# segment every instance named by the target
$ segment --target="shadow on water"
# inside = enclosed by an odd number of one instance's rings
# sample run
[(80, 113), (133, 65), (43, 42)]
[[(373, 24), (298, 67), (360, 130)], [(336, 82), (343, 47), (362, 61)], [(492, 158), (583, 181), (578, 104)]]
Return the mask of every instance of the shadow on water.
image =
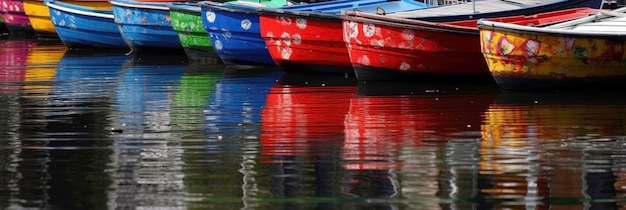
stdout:
[(357, 94), (362, 95), (380, 96), (389, 95), (446, 95), (484, 93), (495, 93), (500, 92), (500, 88), (495, 83), (466, 81), (460, 82), (435, 81), (423, 82), (414, 82), (398, 81), (396, 82), (377, 82), (359, 83), (358, 85)]

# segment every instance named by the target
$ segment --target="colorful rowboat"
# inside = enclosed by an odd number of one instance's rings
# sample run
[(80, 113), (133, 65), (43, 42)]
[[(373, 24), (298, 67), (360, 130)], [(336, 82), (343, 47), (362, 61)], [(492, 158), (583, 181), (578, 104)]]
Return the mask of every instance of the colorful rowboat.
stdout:
[(572, 88), (583, 89), (589, 89), (613, 87), (621, 87), (626, 81), (626, 53), (624, 53), (626, 45), (626, 7), (610, 11), (600, 11), (595, 15), (544, 27), (539, 27), (516, 25), (484, 20), (479, 21), (481, 49), (490, 71), (497, 84), (504, 89), (568, 89)]
[[(23, 4), (24, 8), (24, 11), (28, 18), (34, 30), (38, 37), (43, 38), (58, 38), (58, 36), (55, 27), (51, 21), (50, 16), (50, 12), (49, 8), (45, 4), (43, 0), (24, 0)], [(104, 0), (70, 0), (64, 2), (90, 7), (94, 9), (111, 9), (111, 5), (108, 1)]]
[(45, 2), (49, 9), (51, 21), (55, 27), (56, 32), (63, 43), (70, 49), (93, 48), (115, 48), (128, 49), (128, 47), (122, 38), (117, 25), (114, 21), (112, 10), (99, 10), (84, 6), (77, 5), (54, 0), (50, 0)]
[(259, 34), (260, 29), (259, 18), (256, 12), (256, 7), (278, 7), (284, 5), (284, 1), (274, 1), (261, 1), (261, 3), (257, 3), (242, 1), (236, 1), (225, 3), (221, 3), (204, 1), (198, 3), (201, 8), (202, 21), (205, 31), (209, 36), (217, 54), (226, 65), (245, 65), (268, 66), (276, 66), (271, 57), (263, 40)]
[(110, 2), (113, 6), (114, 19), (118, 26), (123, 38), (130, 48), (136, 51), (152, 52), (165, 51), (183, 51), (177, 32), (172, 28), (169, 10), (167, 6), (168, 2), (143, 2), (132, 0), (111, 0)]
[(182, 3), (170, 3), (167, 5), (170, 10), (170, 15), (172, 27), (177, 32), (179, 40), (182, 46), (190, 60), (205, 63), (221, 63), (221, 61), (214, 49), (210, 39), (207, 34), (202, 24), (202, 19), (200, 6), (194, 2), (186, 2)]
[[(416, 80), (427, 81), (433, 79), (450, 81), (455, 80), (479, 80), (492, 83), (493, 81), (480, 50), (479, 33), (475, 20), (439, 23), (378, 15), (352, 11), (344, 11), (344, 38), (357, 79), (361, 82), (407, 80)], [(586, 8), (576, 8), (572, 9), (555, 11), (526, 16), (512, 16), (500, 18), (494, 18), (494, 20), (524, 25), (529, 24), (544, 25), (586, 16), (597, 11), (596, 9)]]
[(7, 28), (12, 35), (23, 34), (34, 35), (33, 29), (28, 19), (28, 18), (24, 12), (23, 1), (21, 0), (0, 0), (0, 14)]
[(389, 1), (385, 0), (341, 0), (283, 7), (279, 8), (257, 8), (260, 18), (261, 34), (272, 58), (277, 65), (287, 71), (325, 72), (354, 74), (346, 46), (342, 37), (342, 20), (339, 11), (346, 10), (356, 10), (374, 14), (382, 9), (389, 12), (427, 8), (431, 5), (412, 0)]

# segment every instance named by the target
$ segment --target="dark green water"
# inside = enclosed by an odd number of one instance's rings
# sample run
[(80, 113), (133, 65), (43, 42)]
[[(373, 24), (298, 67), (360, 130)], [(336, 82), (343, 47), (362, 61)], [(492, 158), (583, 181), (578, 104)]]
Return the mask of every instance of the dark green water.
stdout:
[(352, 77), (285, 73), (277, 69), (228, 69), (223, 66), (193, 64), (176, 55), (150, 56), (67, 51), (63, 44), (28, 40), (0, 40), (0, 208), (5, 209), (619, 209), (626, 194), (626, 100), (621, 92), (591, 91), (583, 93), (527, 92), (503, 92), (491, 85), (457, 85), (392, 83), (357, 84)]

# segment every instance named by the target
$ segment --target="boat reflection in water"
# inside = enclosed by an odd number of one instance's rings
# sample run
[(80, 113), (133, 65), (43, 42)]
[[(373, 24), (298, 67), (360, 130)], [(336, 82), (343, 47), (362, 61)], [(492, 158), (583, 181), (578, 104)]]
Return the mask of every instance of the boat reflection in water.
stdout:
[[(70, 50), (65, 52), (61, 60), (59, 61), (55, 77), (55, 86), (50, 96), (55, 99), (51, 103), (52, 106), (57, 102), (67, 105), (74, 104), (80, 105), (91, 104), (89, 108), (98, 110), (98, 106), (106, 106), (99, 109), (108, 109), (114, 98), (115, 91), (120, 83), (118, 77), (125, 63), (132, 60), (133, 57), (119, 52), (91, 51)], [(79, 88), (83, 91), (78, 92)]]
[[(2, 167), (7, 173), (2, 186), (16, 186), (4, 188), (6, 197), (13, 205), (25, 208), (48, 208), (53, 205), (68, 209), (81, 208), (97, 208), (106, 205), (108, 182), (110, 177), (106, 170), (111, 151), (108, 147), (112, 141), (106, 137), (108, 133), (105, 129), (110, 102), (114, 92), (114, 84), (108, 79), (117, 78), (116, 74), (121, 68), (121, 61), (112, 73), (106, 69), (101, 60), (91, 62), (92, 55), (79, 55), (75, 58), (72, 53), (66, 51), (66, 47), (59, 43), (39, 42), (35, 45), (28, 45), (27, 49), (19, 49), (30, 53), (26, 56), (18, 56), (13, 61), (23, 58), (24, 64), (14, 65), (13, 68), (22, 66), (26, 69), (20, 86), (19, 98), (8, 109), (11, 113), (4, 127), (19, 135), (14, 138), (3, 139), (8, 144), (1, 146), (8, 155), (2, 155)], [(113, 64), (115, 60), (107, 57), (106, 64)], [(83, 198), (88, 193), (89, 199)], [(80, 57), (86, 56), (91, 59)]]
[[(47, 77), (48, 68), (56, 64), (56, 69), (51, 86), (45, 99), (45, 106), (38, 112), (43, 116), (38, 122), (45, 122), (45, 127), (34, 136), (27, 138), (34, 141), (26, 141), (31, 147), (23, 146), (22, 156), (32, 153), (29, 159), (48, 153), (47, 157), (38, 157), (49, 161), (41, 169), (42, 174), (31, 174), (33, 180), (43, 177), (47, 177), (47, 183), (42, 185), (50, 189), (45, 193), (49, 202), (42, 205), (56, 205), (68, 208), (94, 208), (107, 205), (108, 190), (110, 183), (111, 175), (107, 170), (111, 162), (112, 148), (113, 142), (106, 129), (108, 125), (111, 105), (114, 99), (116, 89), (119, 84), (118, 77), (124, 63), (132, 58), (123, 54), (110, 54), (97, 52), (75, 51), (65, 51), (60, 60), (53, 62), (58, 56), (49, 53), (58, 51), (56, 45), (41, 51), (43, 55), (33, 61), (50, 59), (50, 63), (43, 63), (33, 69), (43, 73), (41, 79)], [(84, 194), (89, 194), (91, 199), (81, 199)], [(40, 96), (32, 100), (42, 100)]]
[(201, 139), (205, 139), (205, 132), (203, 132), (205, 125), (205, 120), (204, 109), (209, 104), (209, 100), (214, 92), (217, 83), (222, 77), (224, 70), (223, 66), (211, 66), (200, 63), (191, 63), (186, 66), (186, 69), (179, 82), (179, 85), (174, 96), (173, 101), (172, 113), (173, 117), (173, 129), (184, 138)]
[(623, 189), (626, 185), (626, 170), (623, 169), (624, 161), (622, 157), (626, 131), (626, 100), (621, 92), (597, 92), (503, 92), (489, 108), (485, 115), (485, 122), (482, 128), (483, 141), (480, 150), (480, 176), (483, 181), (480, 192), (484, 197), (492, 199), (509, 199), (528, 200), (538, 208), (548, 208), (550, 199), (572, 200), (583, 199), (584, 205), (592, 209), (617, 209), (618, 201), (625, 197)]
[(35, 47), (31, 48), (26, 61), (26, 70), (25, 81), (27, 84), (23, 87), (24, 89), (25, 97), (35, 97), (33, 98), (41, 97), (46, 98), (52, 86), (56, 72), (58, 63), (68, 49), (58, 41), (51, 40), (53, 41), (39, 41)]
[[(115, 98), (112, 105), (111, 122), (111, 131), (115, 140), (113, 145), (115, 152), (111, 166), (115, 172), (111, 174), (115, 181), (110, 187), (115, 190), (110, 194), (114, 196), (113, 205), (117, 208), (184, 208), (183, 198), (184, 190), (182, 171), (183, 166), (181, 140), (172, 133), (172, 116), (173, 96), (186, 69), (186, 64), (182, 61), (178, 63), (168, 56), (150, 55), (137, 55), (125, 65), (119, 77), (120, 83), (115, 93)], [(164, 198), (160, 203), (155, 198)]]
[(33, 40), (14, 40), (10, 39), (8, 40), (0, 40), (0, 80), (4, 85), (0, 86), (0, 93), (9, 93), (19, 91), (22, 82), (24, 82), (26, 73), (26, 62), (28, 55), (31, 50), (38, 43)]
[[(278, 199), (304, 196), (325, 197), (331, 197), (335, 195), (336, 176), (338, 172), (337, 160), (344, 137), (343, 125), (345, 114), (348, 110), (350, 97), (354, 94), (355, 90), (356, 79), (335, 75), (325, 77), (313, 74), (289, 72), (272, 88), (267, 96), (267, 106), (261, 111), (262, 117), (261, 125), (262, 130), (261, 141), (261, 158), (262, 163), (270, 164), (271, 182), (269, 187), (273, 197)], [(299, 205), (286, 203), (286, 209), (294, 208)], [(310, 179), (314, 179), (314, 183), (311, 183)]]
[[(347, 171), (346, 178), (343, 191), (360, 197), (365, 196), (389, 199), (406, 199), (408, 205), (418, 209), (439, 208), (441, 203), (431, 201), (443, 199), (460, 199), (471, 198), (473, 194), (475, 169), (467, 166), (475, 165), (477, 151), (480, 141), (480, 134), (478, 130), (482, 124), (484, 113), (497, 96), (497, 86), (481, 85), (470, 86), (456, 85), (401, 83), (368, 83), (359, 85), (357, 95), (351, 98), (348, 112), (345, 118), (345, 138), (342, 150), (343, 166)], [(458, 203), (453, 205), (461, 209), (470, 208), (471, 204)], [(364, 190), (370, 186), (376, 189), (368, 195), (364, 195)]]

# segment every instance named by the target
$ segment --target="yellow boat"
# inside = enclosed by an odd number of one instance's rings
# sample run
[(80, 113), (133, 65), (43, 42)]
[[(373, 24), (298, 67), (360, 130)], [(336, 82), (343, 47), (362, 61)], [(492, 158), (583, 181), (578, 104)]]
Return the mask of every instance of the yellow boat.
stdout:
[[(39, 37), (57, 37), (55, 28), (50, 19), (49, 9), (42, 0), (23, 0), (24, 11), (28, 18), (33, 28)], [(94, 9), (107, 10), (112, 10), (112, 4), (105, 0), (86, 1), (84, 0), (70, 0), (68, 1), (61, 1), (63, 2), (85, 6), (90, 7)]]

